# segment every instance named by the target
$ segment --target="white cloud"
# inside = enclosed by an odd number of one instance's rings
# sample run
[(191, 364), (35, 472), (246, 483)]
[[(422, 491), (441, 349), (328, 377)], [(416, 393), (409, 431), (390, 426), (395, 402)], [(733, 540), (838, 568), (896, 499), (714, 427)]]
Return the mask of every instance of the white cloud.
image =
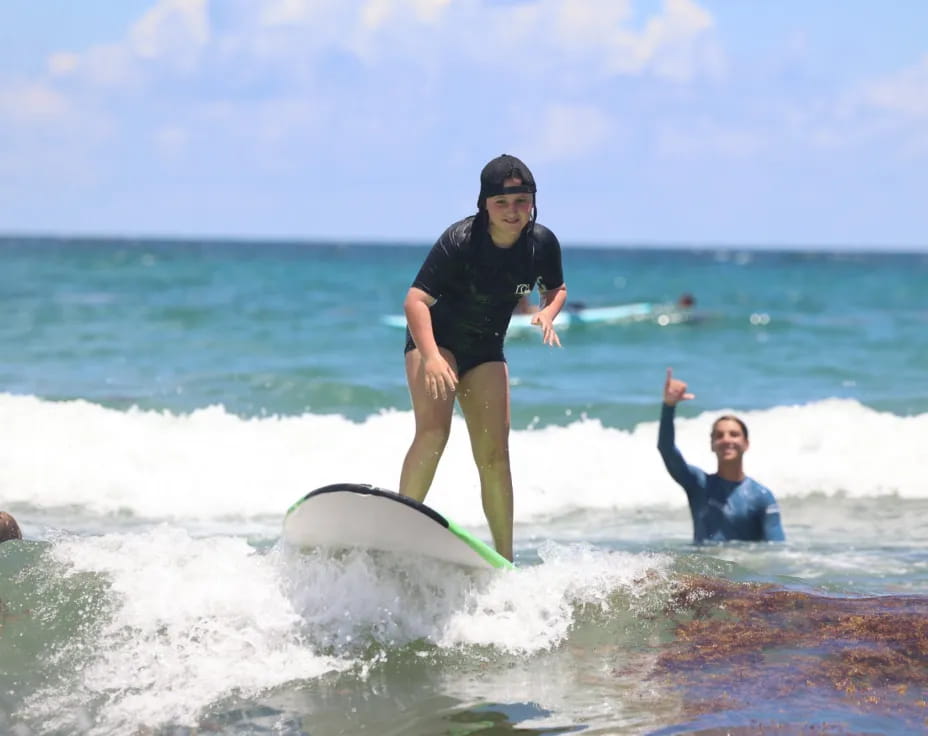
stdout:
[(159, 59), (191, 65), (197, 54), (210, 41), (210, 31), (207, 0), (160, 0), (139, 19), (130, 29), (128, 40), (130, 46), (137, 56), (144, 59)]
[(191, 72), (211, 38), (208, 16), (207, 0), (160, 0), (130, 27), (125, 38), (91, 47), (83, 52), (62, 51), (49, 54), (46, 65), (51, 78), (78, 81), (100, 88), (136, 88), (145, 82), (147, 66), (149, 74), (156, 75), (166, 70)]
[(628, 26), (632, 16), (632, 3), (627, 0), (604, 2), (597, 0), (553, 0), (546, 3), (550, 12), (538, 16), (539, 30), (547, 30), (556, 41), (556, 50), (561, 54), (586, 56), (592, 60), (600, 72), (608, 76), (648, 73), (685, 81), (700, 72), (701, 60), (696, 48), (715, 24), (711, 14), (691, 0), (666, 0), (660, 13), (651, 17), (639, 31)]
[(49, 73), (53, 76), (66, 76), (76, 71), (80, 65), (81, 55), (71, 52), (56, 52), (49, 56), (47, 63)]
[[(784, 97), (765, 92), (742, 100), (736, 115), (725, 116), (709, 111), (688, 120), (686, 114), (655, 123), (655, 153), (669, 159), (698, 158), (716, 156), (732, 159), (752, 159), (776, 150), (780, 156), (801, 157), (810, 153), (832, 155), (836, 152), (862, 151), (881, 145), (882, 156), (894, 156), (901, 160), (921, 158), (928, 150), (928, 59), (927, 54), (917, 63), (885, 77), (856, 84), (843, 92), (835, 90), (825, 94)], [(795, 34), (790, 38), (791, 52), (801, 53), (806, 39)]]
[(644, 50), (644, 55), (651, 63), (655, 75), (684, 82), (704, 71), (716, 71), (720, 63), (718, 47), (705, 48), (699, 43), (704, 35), (714, 27), (714, 20), (708, 12), (690, 0), (666, 0), (664, 13), (650, 20), (640, 43)]
[(52, 55), (49, 60), (49, 65), (57, 77), (64, 81), (73, 81), (104, 89), (124, 89), (136, 87), (141, 83), (143, 77), (142, 72), (130, 49), (125, 44), (109, 44), (94, 46), (82, 54), (73, 54), (65, 65), (60, 60), (60, 55)]
[(327, 0), (268, 0), (262, 3), (253, 3), (252, 8), (257, 12), (258, 26), (280, 26), (301, 25), (306, 23), (325, 11), (332, 3)]
[(416, 21), (435, 25), (440, 19), (442, 13), (450, 4), (450, 0), (367, 0), (362, 6), (360, 14), (361, 22), (364, 27), (371, 30), (384, 26), (391, 19), (405, 20), (407, 16), (411, 16)]
[[(503, 7), (488, 15), (485, 24), (478, 17), (469, 19), (477, 34), (487, 33), (486, 48), (481, 48), (478, 39), (473, 39), (481, 55), (490, 57), (493, 64), (521, 62), (537, 66), (548, 75), (560, 67), (581, 66), (587, 74), (600, 78), (652, 74), (656, 76), (681, 80), (691, 79), (704, 71), (702, 47), (709, 42), (709, 34), (714, 24), (712, 15), (691, 0), (665, 0), (660, 11), (649, 18), (640, 29), (633, 26), (633, 4), (628, 0), (543, 0), (535, 5)], [(501, 50), (494, 59), (493, 48)]]
[[(477, 108), (498, 108), (497, 131), (501, 137), (526, 125), (526, 104), (532, 107), (530, 132), (542, 157), (561, 160), (585, 156), (615, 134), (604, 104), (583, 102), (617, 76), (648, 76), (680, 81), (711, 71), (705, 50), (713, 47), (713, 17), (693, 0), (666, 0), (648, 17), (636, 17), (632, 0), (553, 0), (492, 4), (477, 0), (224, 0), (211, 9), (209, 0), (157, 0), (117, 39), (83, 49), (63, 50), (48, 55), (45, 72), (27, 83), (0, 90), (10, 121), (56, 117), (65, 128), (79, 119), (159, 156), (192, 156), (198, 145), (229, 146), (265, 165), (299, 167), (317, 150), (325, 156), (327, 141), (357, 140), (348, 148), (363, 158), (365, 149), (409, 145), (475, 113), (459, 107), (477, 102)], [(582, 101), (545, 106), (551, 98)], [(216, 110), (222, 110), (223, 124), (215, 125)], [(86, 145), (100, 145), (97, 134)]]
[(740, 127), (721, 124), (709, 118), (701, 118), (683, 125), (679, 122), (662, 122), (657, 126), (656, 149), (657, 155), (666, 158), (721, 157), (732, 159), (745, 159), (753, 157), (769, 146), (768, 138), (761, 129)]
[[(271, 59), (287, 59), (305, 54), (308, 47), (317, 53), (344, 52), (369, 65), (392, 61), (419, 64), (422, 68), (466, 66), (486, 70), (504, 66), (524, 68), (524, 74), (544, 77), (561, 68), (585, 65), (585, 73), (597, 77), (648, 74), (684, 81), (707, 71), (714, 72), (719, 52), (709, 38), (715, 22), (711, 15), (693, 0), (665, 0), (660, 10), (639, 28), (633, 27), (632, 0), (543, 0), (527, 3), (489, 5), (480, 0), (277, 0), (253, 6), (249, 27), (251, 48)], [(274, 43), (261, 35), (270, 33)]]
[(48, 85), (40, 82), (18, 82), (6, 87), (0, 87), (0, 118), (7, 120), (30, 124), (37, 122), (55, 121), (70, 113), (71, 108), (67, 98)]
[(607, 138), (616, 135), (615, 125), (610, 117), (597, 108), (589, 105), (571, 105), (558, 104), (549, 106), (543, 111), (532, 140), (525, 146), (531, 154), (530, 159), (540, 161), (552, 161), (576, 159), (600, 149)]
[(153, 137), (155, 145), (164, 159), (169, 160), (177, 159), (183, 153), (187, 146), (189, 139), (189, 133), (185, 128), (174, 125), (165, 125), (156, 130)]
[[(714, 22), (710, 14), (693, 0), (664, 0), (660, 10), (635, 28), (631, 0), (553, 0), (488, 6), (483, 0), (241, 0), (217, 7), (217, 23), (211, 23), (209, 0), (158, 0), (127, 30), (126, 37), (78, 51), (64, 50), (50, 54), (47, 60), (48, 79), (114, 90), (138, 91), (165, 76), (209, 84), (247, 78), (252, 83), (281, 87), (284, 95), (300, 94), (300, 87), (323, 77), (337, 58), (354, 59), (367, 69), (368, 82), (422, 79), (423, 84), (436, 84), (447, 75), (494, 75), (503, 68), (522, 85), (543, 83), (583, 89), (615, 76), (647, 74), (682, 81), (712, 71), (719, 55), (710, 35)], [(212, 63), (206, 67), (200, 63), (208, 54)]]
[(892, 76), (866, 84), (860, 89), (860, 98), (863, 104), (884, 111), (918, 119), (928, 119), (928, 55), (925, 55), (916, 65), (903, 70)]
[(893, 155), (902, 160), (921, 158), (928, 152), (928, 54), (915, 64), (883, 77), (857, 84), (844, 93), (806, 106), (803, 132), (804, 138), (811, 146), (820, 150), (861, 149), (877, 143), (883, 146), (883, 156)]
[[(18, 80), (0, 86), (0, 172), (5, 183), (18, 182), (37, 191), (56, 190), (60, 187), (80, 188), (94, 179), (97, 163), (91, 153), (112, 133), (112, 127), (107, 119), (74, 105), (72, 100), (44, 81), (37, 82)], [(6, 192), (0, 198), (0, 220), (8, 221), (14, 209)]]

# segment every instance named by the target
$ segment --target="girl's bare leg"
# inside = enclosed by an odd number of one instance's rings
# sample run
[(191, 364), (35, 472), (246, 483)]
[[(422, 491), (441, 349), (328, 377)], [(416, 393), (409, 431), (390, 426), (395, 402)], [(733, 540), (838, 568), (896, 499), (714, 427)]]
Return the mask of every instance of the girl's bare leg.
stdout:
[[(434, 399), (428, 394), (422, 372), (423, 361), (418, 349), (406, 353), (406, 372), (415, 418), (415, 436), (403, 463), (398, 493), (422, 502), (429, 490), (449, 435), (455, 397), (453, 391), (444, 399), (440, 398)], [(451, 352), (441, 347), (441, 352), (453, 369), (457, 369), (456, 362)]]
[(508, 443), (510, 423), (509, 379), (507, 363), (503, 362), (490, 362), (481, 364), (467, 372), (458, 385), (458, 399), (467, 424), (473, 453), (480, 479), (483, 506), (497, 552), (512, 561), (513, 513), (513, 492)]

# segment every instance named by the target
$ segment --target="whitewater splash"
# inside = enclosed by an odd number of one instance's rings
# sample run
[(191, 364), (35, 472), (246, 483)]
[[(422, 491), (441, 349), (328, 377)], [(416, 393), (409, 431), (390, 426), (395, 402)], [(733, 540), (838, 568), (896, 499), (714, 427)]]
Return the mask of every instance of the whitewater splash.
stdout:
[(410, 651), (437, 658), (493, 650), (495, 656), (530, 657), (561, 647), (591, 609), (608, 618), (661, 606), (666, 594), (653, 601), (653, 591), (667, 580), (670, 560), (666, 555), (614, 553), (581, 545), (546, 545), (542, 564), (518, 571), (473, 573), (444, 564), (365, 552), (300, 554), (280, 547), (261, 552), (237, 537), (194, 538), (179, 528), (163, 525), (146, 532), (64, 537), (47, 545), (6, 592), (17, 618), (11, 635), (24, 630), (26, 637), (48, 636), (51, 620), (58, 635), (46, 640), (40, 652), (6, 662), (8, 672), (44, 673), (16, 716), (41, 727), (35, 733), (120, 734), (163, 723), (195, 725), (207, 707), (239, 697), (258, 697), (269, 690), (347, 672), (364, 679), (373, 667)]
[[(410, 412), (384, 412), (357, 424), (334, 414), (242, 419), (216, 406), (184, 414), (140, 410), (118, 411), (83, 401), (54, 402), (0, 393), (0, 496), (6, 504), (43, 510), (79, 508), (85, 514), (121, 516), (153, 521), (279, 518), (290, 505), (313, 488), (337, 482), (361, 482), (393, 489), (412, 429)], [(919, 461), (922, 438), (928, 435), (928, 414), (906, 417), (877, 412), (851, 400), (828, 400), (802, 406), (786, 406), (741, 413), (750, 426), (752, 445), (746, 460), (748, 472), (776, 491), (780, 499), (818, 494), (860, 497), (891, 495), (913, 499), (928, 499), (928, 480)], [(644, 423), (629, 431), (605, 427), (596, 420), (581, 419), (567, 426), (513, 431), (511, 439), (512, 466), (517, 488), (516, 522), (538, 522), (580, 510), (632, 509), (660, 505), (684, 508), (685, 497), (667, 475), (656, 450), (657, 421)], [(448, 447), (440, 465), (428, 502), (462, 524), (482, 525), (477, 478), (462, 418), (456, 415)], [(709, 425), (725, 409), (677, 420), (677, 442), (688, 462), (714, 469), (708, 438)]]

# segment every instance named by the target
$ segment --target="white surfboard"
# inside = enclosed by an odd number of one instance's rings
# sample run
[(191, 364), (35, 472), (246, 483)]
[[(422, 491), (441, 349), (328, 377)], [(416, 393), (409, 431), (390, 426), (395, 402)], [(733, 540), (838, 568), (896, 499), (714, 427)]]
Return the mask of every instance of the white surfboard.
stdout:
[[(533, 329), (537, 330), (541, 329), (531, 324), (532, 314), (527, 313), (512, 314), (509, 326), (509, 333), (525, 332)], [(407, 325), (405, 315), (399, 314), (391, 314), (381, 316), (381, 322), (386, 326), (405, 329)], [(572, 314), (562, 311), (555, 319), (553, 323), (558, 329), (568, 329), (572, 320)]]
[[(568, 329), (572, 326), (585, 325), (603, 325), (628, 324), (647, 321), (656, 323), (661, 326), (690, 321), (692, 314), (669, 303), (636, 302), (616, 305), (599, 307), (580, 307), (562, 310), (555, 319), (553, 325), (560, 330)], [(531, 324), (532, 314), (518, 313), (512, 315), (507, 335), (519, 335), (539, 328)], [(406, 329), (406, 319), (404, 315), (392, 314), (381, 317), (382, 324), (392, 327)]]
[(343, 483), (322, 487), (308, 493), (288, 510), (283, 523), (283, 538), (286, 543), (302, 548), (318, 547), (336, 549), (363, 548), (432, 558), (474, 569), (513, 568), (512, 564), (489, 546), (429, 507), (393, 492), (367, 485)]

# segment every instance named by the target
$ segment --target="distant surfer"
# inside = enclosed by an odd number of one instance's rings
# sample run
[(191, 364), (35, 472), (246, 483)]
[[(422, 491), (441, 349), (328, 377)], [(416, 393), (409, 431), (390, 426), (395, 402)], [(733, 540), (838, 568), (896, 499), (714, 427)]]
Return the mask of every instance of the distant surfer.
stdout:
[[(666, 305), (656, 302), (628, 302), (629, 307), (644, 304), (653, 304), (655, 309), (662, 311), (670, 310), (683, 314), (688, 313), (695, 305), (695, 299), (691, 293), (683, 293), (674, 304), (667, 303)], [(538, 306), (532, 303), (526, 294), (519, 302), (514, 313), (519, 314), (531, 314), (538, 310)], [(581, 313), (590, 306), (585, 302), (579, 301), (565, 302), (563, 309), (570, 313)]]
[(695, 542), (740, 540), (745, 541), (784, 541), (785, 536), (777, 503), (771, 491), (745, 474), (743, 468), (743, 457), (749, 446), (748, 429), (741, 419), (728, 415), (719, 418), (713, 423), (710, 435), (711, 448), (718, 460), (717, 473), (707, 474), (700, 468), (687, 464), (675, 444), (674, 415), (677, 402), (694, 399), (694, 394), (687, 392), (687, 383), (672, 377), (672, 369), (668, 367), (665, 382), (659, 432), (658, 448), (670, 476), (686, 490), (693, 522)]
[(479, 475), (483, 506), (497, 552), (512, 560), (513, 495), (508, 442), (510, 423), (509, 374), (502, 347), (511, 317), (520, 300), (537, 285), (541, 294), (541, 307), (532, 314), (531, 322), (540, 328), (545, 345), (561, 346), (553, 322), (566, 300), (559, 241), (550, 230), (536, 222), (535, 179), (526, 165), (515, 156), (503, 155), (491, 160), (481, 171), (477, 213), (449, 226), (431, 249), (404, 300), (404, 310), (408, 326), (405, 350), (406, 373), (415, 417), (415, 435), (402, 466), (399, 493), (421, 501), (425, 499), (449, 436), (455, 396), (464, 414)]

